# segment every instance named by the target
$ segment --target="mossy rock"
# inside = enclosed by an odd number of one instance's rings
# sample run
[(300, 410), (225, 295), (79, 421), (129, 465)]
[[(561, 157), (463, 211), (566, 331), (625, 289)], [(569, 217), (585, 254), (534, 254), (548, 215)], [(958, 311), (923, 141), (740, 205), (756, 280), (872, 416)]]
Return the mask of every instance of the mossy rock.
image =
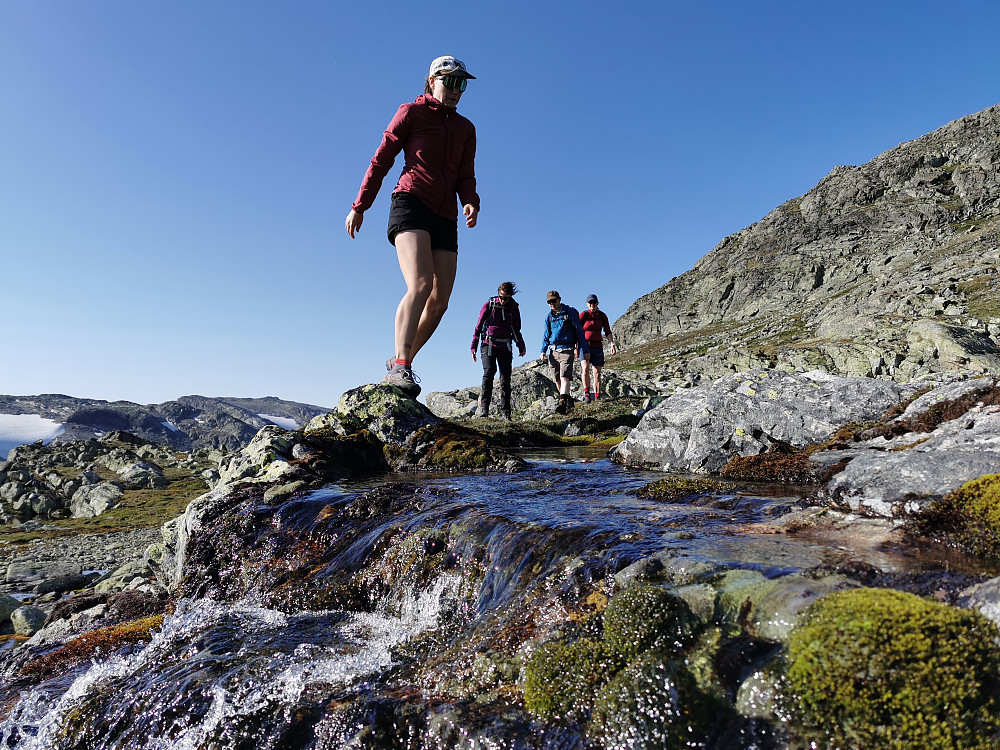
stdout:
[(451, 422), (441, 422), (418, 429), (404, 447), (388, 444), (384, 448), (386, 459), (397, 471), (409, 469), (447, 471), (521, 470), (526, 466), (525, 462), (492, 445), (484, 434), (476, 430)]
[(546, 719), (562, 718), (584, 720), (592, 709), (599, 691), (624, 665), (620, 655), (603, 642), (591, 639), (583, 639), (570, 644), (550, 642), (537, 649), (526, 665), (523, 686), (525, 708), (537, 716)]
[(1000, 731), (1000, 651), (997, 628), (978, 612), (957, 609), (902, 592), (880, 589), (856, 589), (829, 594), (811, 606), (789, 642), (787, 705), (804, 738), (831, 747), (901, 750), (985, 750), (996, 747)]
[(728, 712), (724, 704), (697, 688), (695, 680), (680, 662), (647, 656), (623, 671), (602, 689), (596, 701), (588, 734), (606, 748), (705, 748), (711, 734)]
[(1000, 474), (989, 474), (967, 483), (939, 500), (932, 502), (928, 508), (914, 523), (915, 530), (919, 535), (941, 537), (977, 555), (993, 557), (1000, 557)]
[(684, 600), (667, 590), (656, 586), (633, 586), (622, 590), (611, 599), (604, 614), (604, 639), (610, 647), (629, 661), (651, 648), (661, 651), (679, 651), (691, 643), (700, 623)]
[(819, 473), (818, 466), (809, 460), (810, 452), (806, 450), (800, 451), (777, 449), (753, 456), (734, 456), (718, 471), (721, 477), (754, 481), (802, 484), (813, 484), (819, 482)]
[(724, 573), (714, 582), (719, 591), (718, 604), (718, 616), (722, 622), (739, 630), (749, 626), (752, 612), (759, 603), (778, 586), (777, 581), (768, 578), (758, 571), (735, 569)]
[(646, 484), (636, 492), (639, 497), (665, 501), (669, 501), (721, 492), (731, 492), (737, 489), (737, 486), (729, 482), (723, 482), (716, 479), (687, 477), (683, 476), (672, 476)]

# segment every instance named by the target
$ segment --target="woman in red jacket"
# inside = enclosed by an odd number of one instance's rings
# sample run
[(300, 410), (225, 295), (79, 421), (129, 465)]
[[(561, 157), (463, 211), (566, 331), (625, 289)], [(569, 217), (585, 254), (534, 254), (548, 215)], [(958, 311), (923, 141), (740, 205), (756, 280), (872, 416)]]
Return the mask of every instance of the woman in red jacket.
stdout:
[[(606, 333), (611, 349), (609, 354), (614, 355), (616, 351), (610, 323), (605, 313), (599, 309), (599, 300), (595, 294), (591, 294), (587, 298), (588, 309), (580, 313), (580, 317), (586, 340), (590, 349), (590, 360), (582, 363), (582, 376), (584, 389), (583, 402), (589, 402), (601, 399), (601, 371), (605, 361), (603, 343), (603, 333)], [(591, 367), (593, 371), (594, 389), (591, 393)]]
[(405, 155), (405, 165), (393, 193), (387, 237), (396, 248), (399, 264), (407, 289), (397, 308), (395, 319), (395, 354), (387, 363), (385, 382), (398, 386), (414, 398), (421, 391), (411, 367), (413, 358), (434, 332), (448, 306), (457, 270), (457, 196), (468, 228), (476, 226), (480, 205), (474, 169), (476, 134), (474, 125), (455, 110), (471, 76), (463, 62), (449, 55), (432, 61), (423, 94), (412, 103), (402, 104), (389, 125), (365, 175), (359, 194), (346, 218), (345, 226), (352, 239), (361, 227), (365, 211), (372, 206), (384, 178), (401, 150)]

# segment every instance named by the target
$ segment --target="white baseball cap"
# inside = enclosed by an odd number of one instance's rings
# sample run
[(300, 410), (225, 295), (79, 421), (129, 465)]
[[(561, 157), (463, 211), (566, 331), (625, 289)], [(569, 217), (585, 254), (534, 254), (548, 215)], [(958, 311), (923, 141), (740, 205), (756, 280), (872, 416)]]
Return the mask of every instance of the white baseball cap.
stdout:
[(458, 76), (473, 79), (477, 78), (468, 72), (464, 63), (453, 56), (447, 55), (436, 58), (433, 60), (430, 66), (428, 77), (447, 76)]

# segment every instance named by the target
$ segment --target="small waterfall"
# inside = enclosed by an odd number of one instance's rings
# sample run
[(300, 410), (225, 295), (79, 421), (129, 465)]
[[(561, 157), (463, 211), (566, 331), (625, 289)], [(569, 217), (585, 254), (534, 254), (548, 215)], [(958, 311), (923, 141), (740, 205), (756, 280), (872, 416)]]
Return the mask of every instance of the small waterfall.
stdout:
[[(764, 591), (783, 575), (795, 580), (784, 591), (805, 593), (821, 583), (791, 573), (852, 560), (849, 549), (788, 536), (743, 534), (736, 529), (779, 516), (795, 503), (795, 498), (719, 493), (672, 503), (639, 498), (633, 491), (657, 476), (604, 463), (539, 462), (535, 469), (514, 475), (459, 476), (360, 488), (334, 487), (270, 505), (252, 492), (216, 508), (190, 542), (176, 608), (146, 645), (124, 647), (111, 657), (70, 669), (17, 695), (0, 725), (1, 750), (434, 750), (580, 750), (591, 745), (585, 724), (541, 719), (524, 708), (526, 664), (549, 643), (601, 650), (603, 613), (618, 586), (615, 576), (653, 561), (671, 568), (702, 620), (700, 644), (717, 656), (688, 652), (691, 673), (740, 679), (741, 659), (773, 651), (775, 643), (735, 631), (745, 619), (740, 591)], [(781, 746), (765, 718), (738, 723), (714, 750), (773, 750)], [(883, 569), (904, 572), (908, 560), (882, 549), (877, 560)], [(635, 663), (637, 679), (676, 689)]]
[[(353, 690), (367, 678), (393, 667), (393, 648), (438, 625), (440, 615), (460, 586), (459, 576), (441, 576), (426, 591), (412, 592), (399, 604), (399, 617), (376, 613), (304, 612), (290, 615), (244, 602), (223, 603), (208, 599), (183, 601), (144, 649), (89, 666), (62, 692), (54, 685), (38, 686), (0, 726), (0, 747), (16, 747), (20, 750), (67, 750), (85, 747), (95, 750), (196, 750), (209, 747), (236, 750), (261, 727), (288, 719), (316, 693), (341, 692)], [(260, 747), (271, 746), (262, 737)]]

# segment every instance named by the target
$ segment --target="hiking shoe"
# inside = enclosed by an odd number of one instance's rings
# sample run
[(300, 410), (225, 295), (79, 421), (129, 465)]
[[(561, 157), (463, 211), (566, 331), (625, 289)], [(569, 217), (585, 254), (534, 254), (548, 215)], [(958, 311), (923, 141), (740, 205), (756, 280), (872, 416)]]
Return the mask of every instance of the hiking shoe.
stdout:
[(594, 399), (589, 391), (585, 391), (583, 395), (582, 402), (585, 403), (589, 403)]
[(409, 396), (413, 398), (420, 394), (421, 389), (418, 384), (419, 380), (414, 374), (410, 368), (399, 365), (394, 365), (382, 381), (388, 384), (396, 386), (402, 390)]
[(488, 417), (489, 409), (489, 405), (484, 406), (481, 402), (477, 408), (475, 415), (478, 418), (484, 418)]

